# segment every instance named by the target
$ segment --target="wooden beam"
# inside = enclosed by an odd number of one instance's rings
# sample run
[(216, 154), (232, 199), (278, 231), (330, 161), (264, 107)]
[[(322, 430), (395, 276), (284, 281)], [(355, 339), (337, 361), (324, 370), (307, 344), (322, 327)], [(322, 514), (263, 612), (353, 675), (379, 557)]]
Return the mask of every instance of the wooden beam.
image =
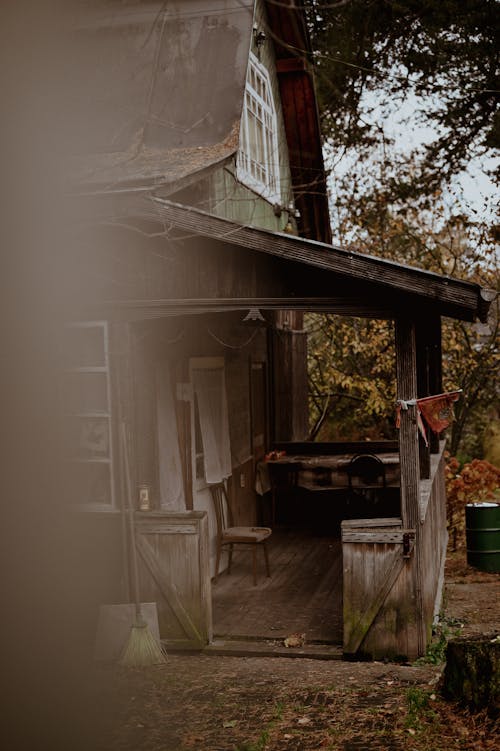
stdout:
[(472, 283), (446, 277), (430, 272), (332, 245), (237, 224), (228, 220), (191, 208), (156, 198), (143, 199), (140, 209), (145, 217), (164, 223), (171, 223), (180, 229), (231, 244), (299, 263), (344, 277), (371, 283), (382, 294), (384, 289), (415, 295), (425, 302), (441, 306), (449, 315), (471, 321), (478, 313), (480, 305), (480, 286)]
[[(403, 526), (407, 528), (414, 528), (418, 525), (419, 491), (419, 481), (420, 477), (419, 464), (417, 415), (415, 406), (409, 406), (407, 410), (401, 408), (399, 437), (400, 451), (401, 491), (402, 514)], [(416, 341), (415, 325), (412, 321), (405, 319), (397, 319), (396, 324), (396, 360), (397, 382), (397, 399), (405, 401), (417, 399)]]
[[(399, 436), (400, 444), (401, 500), (401, 514), (404, 527), (416, 529), (415, 555), (412, 561), (412, 575), (415, 587), (415, 633), (417, 653), (424, 654), (426, 636), (423, 609), (422, 554), (420, 547), (420, 472), (416, 405), (401, 410), (401, 415)], [(396, 322), (395, 330), (396, 350), (397, 394), (399, 400), (415, 400), (417, 396), (416, 327), (415, 322), (407, 318), (398, 318)]]
[[(417, 392), (419, 398), (430, 395), (430, 357), (428, 335), (429, 337), (429, 322), (427, 316), (418, 318), (416, 326), (416, 357), (417, 379)], [(428, 479), (430, 476), (430, 447), (425, 442), (423, 436), (419, 434), (419, 452), (420, 474), (420, 479)], [(427, 431), (428, 441), (430, 437), (430, 431)]]
[[(431, 394), (438, 394), (443, 392), (442, 369), (442, 337), (441, 320), (439, 315), (435, 315), (429, 322), (429, 388)], [(433, 432), (431, 434), (430, 448), (432, 454), (438, 454), (440, 450), (440, 435)]]

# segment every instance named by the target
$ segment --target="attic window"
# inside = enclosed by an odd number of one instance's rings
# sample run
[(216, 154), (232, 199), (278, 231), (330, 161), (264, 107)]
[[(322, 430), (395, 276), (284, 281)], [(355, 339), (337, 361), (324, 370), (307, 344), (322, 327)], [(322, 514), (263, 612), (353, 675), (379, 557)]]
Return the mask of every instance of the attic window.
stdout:
[(269, 75), (266, 69), (252, 53), (250, 53), (240, 134), (240, 141), (237, 162), (237, 176), (240, 181), (272, 202), (280, 202), (279, 163), (277, 121)]

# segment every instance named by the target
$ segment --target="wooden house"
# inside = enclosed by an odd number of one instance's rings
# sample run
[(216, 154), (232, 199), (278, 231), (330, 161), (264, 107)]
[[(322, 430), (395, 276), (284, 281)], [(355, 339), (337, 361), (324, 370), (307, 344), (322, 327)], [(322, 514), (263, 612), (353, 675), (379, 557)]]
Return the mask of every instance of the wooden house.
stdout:
[(292, 4), (247, 0), (171, 0), (166, 3), (110, 0), (76, 21), (75, 56), (80, 65), (73, 121), (80, 155), (75, 158), (76, 186), (70, 203), (81, 226), (71, 254), (73, 323), (67, 327), (69, 442), (77, 473), (72, 484), (75, 504), (83, 511), (77, 523), (88, 531), (88, 556), (99, 575), (98, 602), (120, 602), (127, 596), (121, 525), (128, 494), (123, 472), (125, 450), (130, 457), (143, 599), (157, 602), (161, 634), (168, 648), (204, 648), (212, 639), (211, 579), (215, 560), (215, 523), (209, 484), (226, 479), (237, 524), (254, 525), (263, 518), (256, 489), (257, 467), (270, 447), (285, 447), (289, 454), (324, 452), (333, 455), (359, 452), (357, 445), (307, 446), (307, 385), (304, 310), (393, 319), (396, 324), (398, 397), (411, 403), (402, 413), (398, 445), (371, 447), (398, 451), (400, 480), (397, 508), (390, 517), (343, 520), (343, 652), (354, 655), (415, 657), (424, 652), (439, 601), (446, 544), (443, 442), (419, 447), (414, 398), (441, 392), (440, 316), (471, 320), (486, 317), (489, 295), (478, 286), (332, 246), (309, 41), (303, 13)]

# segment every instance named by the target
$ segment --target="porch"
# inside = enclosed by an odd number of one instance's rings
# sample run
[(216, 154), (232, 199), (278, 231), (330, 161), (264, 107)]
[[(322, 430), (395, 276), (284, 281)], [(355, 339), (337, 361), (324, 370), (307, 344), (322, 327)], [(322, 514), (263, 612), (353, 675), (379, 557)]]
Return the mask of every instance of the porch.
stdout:
[[(170, 239), (177, 265), (172, 275), (164, 249), (151, 256), (141, 252), (136, 265), (146, 273), (146, 261), (159, 266), (152, 289), (135, 288), (119, 301), (109, 291), (99, 312), (115, 316), (117, 327), (123, 326), (133, 365), (124, 370), (124, 415), (134, 427), (135, 449), (134, 485), (144, 482), (155, 489), (158, 449), (154, 441), (155, 397), (154, 373), (159, 371), (165, 383), (170, 368), (169, 392), (179, 436), (183, 462), (178, 461), (182, 500), (172, 525), (168, 502), (149, 512), (137, 526), (149, 547), (143, 546), (148, 570), (142, 573), (141, 592), (159, 605), (162, 632), (173, 648), (203, 648), (213, 635), (281, 639), (294, 632), (306, 633), (306, 640), (342, 642), (344, 654), (378, 657), (404, 655), (411, 659), (424, 653), (435, 609), (439, 605), (446, 540), (444, 505), (443, 447), (435, 435), (426, 446), (418, 436), (415, 398), (441, 393), (441, 315), (467, 320), (484, 317), (488, 302), (478, 286), (329, 246), (240, 226), (193, 209), (158, 201), (143, 207), (149, 218), (167, 222), (182, 234), (177, 248), (174, 231)], [(364, 524), (350, 530), (342, 540), (344, 567), (341, 563), (338, 531), (329, 550), (315, 539), (290, 546), (274, 531), (270, 582), (263, 577), (256, 589), (236, 565), (230, 577), (223, 574), (213, 589), (215, 612), (212, 631), (210, 581), (214, 533), (208, 489), (199, 490), (193, 452), (197, 439), (189, 364), (195, 358), (221, 357), (226, 374), (231, 427), (232, 474), (239, 524), (256, 524), (250, 514), (255, 504), (253, 468), (267, 448), (266, 429), (275, 441), (296, 439), (293, 405), (304, 405), (304, 384), (289, 380), (291, 356), (306, 346), (303, 331), (291, 324), (257, 328), (243, 339), (240, 312), (257, 307), (271, 317), (281, 310), (310, 310), (395, 320), (397, 398), (404, 406), (397, 445), (399, 457), (398, 507), (378, 516), (398, 520), (398, 525)], [(338, 492), (338, 468), (320, 466), (302, 487), (310, 493), (308, 503), (322, 503)], [(342, 514), (341, 519), (375, 519), (364, 512), (358, 515)], [(315, 561), (329, 562), (324, 574), (316, 574)], [(244, 349), (259, 344), (259, 353)], [(190, 523), (195, 514), (200, 530)]]
[[(310, 529), (282, 527), (274, 530), (269, 549), (272, 578), (267, 578), (263, 569), (260, 573), (257, 586), (253, 585), (251, 573), (251, 558), (247, 553), (235, 554), (231, 574), (222, 573), (212, 585), (212, 598), (214, 634), (211, 643), (204, 649), (206, 653), (228, 656), (288, 657), (327, 660), (341, 660), (343, 656), (342, 643), (342, 554), (340, 538), (334, 535), (319, 535)], [(298, 646), (287, 647), (284, 640), (291, 635), (304, 635)]]
[(231, 574), (221, 573), (212, 588), (214, 642), (224, 639), (245, 641), (283, 640), (292, 633), (304, 634), (307, 643), (342, 644), (342, 557), (341, 542), (338, 536), (330, 535), (321, 536), (316, 532), (302, 527), (274, 529), (269, 545), (271, 577), (267, 578), (263, 567), (259, 571), (258, 586), (253, 586), (251, 556), (245, 551), (235, 551)]

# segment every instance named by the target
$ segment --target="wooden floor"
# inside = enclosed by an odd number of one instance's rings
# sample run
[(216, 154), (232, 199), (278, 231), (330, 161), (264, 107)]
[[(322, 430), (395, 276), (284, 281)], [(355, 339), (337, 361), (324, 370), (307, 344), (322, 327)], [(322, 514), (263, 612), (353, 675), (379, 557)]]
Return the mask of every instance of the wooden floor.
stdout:
[(231, 575), (223, 572), (212, 586), (214, 619), (214, 638), (281, 639), (293, 633), (305, 633), (308, 642), (338, 644), (342, 643), (342, 567), (341, 544), (338, 538), (322, 536), (302, 530), (285, 530), (275, 529), (269, 543), (271, 579), (266, 577), (263, 554), (258, 550), (258, 578), (257, 587), (252, 584), (252, 552), (239, 548), (234, 551)]

